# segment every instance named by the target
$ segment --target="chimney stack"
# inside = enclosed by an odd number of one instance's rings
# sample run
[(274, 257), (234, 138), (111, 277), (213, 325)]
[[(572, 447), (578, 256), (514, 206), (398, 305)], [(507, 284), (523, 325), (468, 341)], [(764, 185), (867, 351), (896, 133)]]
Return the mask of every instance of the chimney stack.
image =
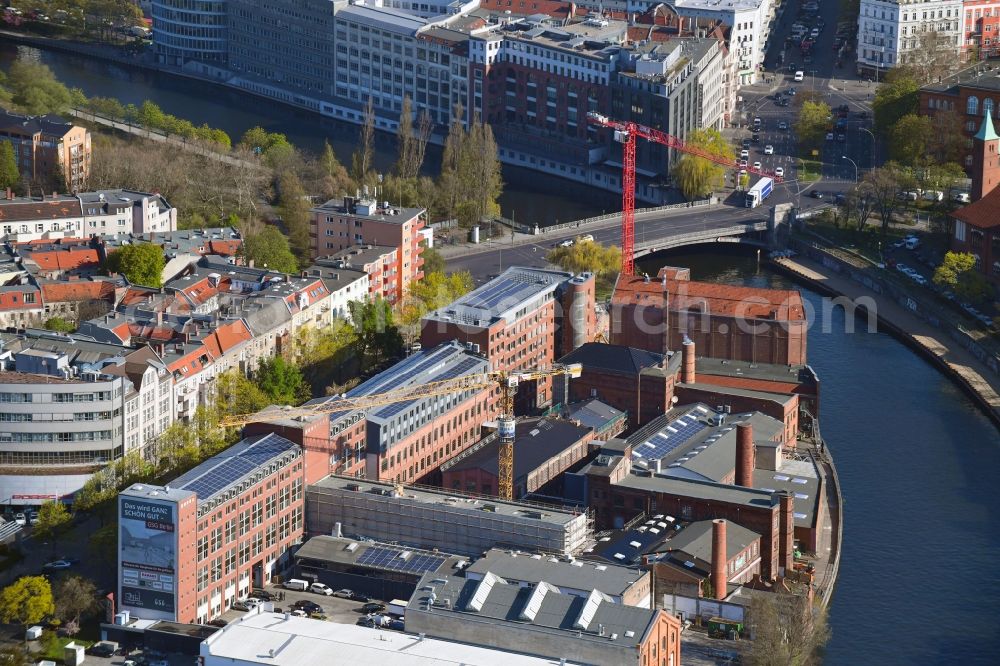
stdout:
[(694, 342), (685, 336), (682, 346), (682, 382), (685, 384), (693, 384), (696, 380), (696, 347)]
[(737, 429), (735, 485), (746, 487), (753, 487), (753, 472), (755, 468), (753, 430), (750, 423), (738, 423)]
[(13, 200), (14, 196), (13, 191), (11, 187), (7, 187), (6, 190), (6, 199), (9, 200)]
[(794, 498), (792, 493), (786, 490), (780, 493), (779, 524), (779, 572), (786, 577), (792, 570), (794, 555)]
[(711, 582), (715, 600), (723, 600), (727, 594), (728, 555), (726, 546), (727, 534), (727, 525), (724, 519), (714, 519), (712, 528), (712, 545)]

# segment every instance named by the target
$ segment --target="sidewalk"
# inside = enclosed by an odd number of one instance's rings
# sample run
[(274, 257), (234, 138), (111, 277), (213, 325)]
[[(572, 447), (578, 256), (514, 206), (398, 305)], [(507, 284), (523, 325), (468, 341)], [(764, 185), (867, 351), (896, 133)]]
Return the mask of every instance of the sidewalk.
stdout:
[(1000, 378), (972, 353), (948, 338), (945, 332), (932, 326), (906, 310), (892, 299), (868, 290), (851, 279), (831, 273), (820, 264), (802, 257), (793, 259), (778, 259), (776, 263), (823, 289), (855, 299), (862, 297), (871, 298), (876, 304), (879, 321), (909, 338), (912, 344), (952, 375), (979, 401), (995, 424), (1000, 425)]

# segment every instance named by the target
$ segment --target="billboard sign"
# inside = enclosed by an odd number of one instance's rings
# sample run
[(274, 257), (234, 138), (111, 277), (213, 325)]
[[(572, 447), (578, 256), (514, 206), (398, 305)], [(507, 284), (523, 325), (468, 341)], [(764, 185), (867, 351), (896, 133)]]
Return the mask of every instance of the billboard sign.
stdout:
[(174, 619), (176, 611), (177, 548), (177, 507), (175, 503), (163, 503), (121, 496), (120, 501), (119, 528), (119, 569), (121, 593), (119, 599), (121, 607), (138, 611), (137, 616), (150, 619)]

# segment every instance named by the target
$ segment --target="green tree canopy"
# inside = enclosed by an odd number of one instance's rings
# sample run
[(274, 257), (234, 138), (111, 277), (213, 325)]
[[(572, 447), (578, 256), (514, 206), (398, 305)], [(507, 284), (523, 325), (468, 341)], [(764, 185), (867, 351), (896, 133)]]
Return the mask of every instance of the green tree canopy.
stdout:
[(605, 246), (592, 241), (579, 241), (568, 247), (558, 247), (550, 251), (547, 257), (548, 261), (559, 266), (564, 270), (576, 273), (591, 272), (601, 276), (608, 276), (618, 272), (621, 266), (621, 250), (616, 246)]
[(0, 141), (0, 188), (11, 188), (18, 184), (20, 180), (20, 174), (13, 145), (9, 140)]
[(473, 281), (470, 273), (464, 271), (447, 274), (440, 272), (425, 272), (424, 278), (412, 286), (402, 309), (401, 323), (411, 326), (419, 322), (426, 313), (448, 305), (472, 289)]
[(932, 277), (935, 284), (952, 289), (957, 296), (963, 299), (978, 302), (988, 298), (991, 294), (991, 290), (987, 280), (976, 268), (976, 259), (973, 254), (948, 251)]
[(424, 261), (423, 269), (425, 274), (437, 272), (444, 272), (446, 265), (444, 259), (436, 248), (424, 246), (420, 256)]
[[(690, 200), (696, 199), (707, 195), (724, 184), (725, 171), (724, 167), (707, 159), (689, 154), (684, 154), (675, 163), (672, 170), (672, 175), (685, 197)], [(717, 130), (705, 128), (693, 131), (685, 143), (689, 146), (703, 150), (728, 162), (735, 162), (735, 154), (733, 148)]]
[(45, 321), (44, 329), (64, 333), (70, 333), (74, 331), (76, 327), (73, 322), (60, 317), (52, 317)]
[(802, 103), (796, 125), (796, 131), (801, 145), (810, 149), (817, 148), (821, 145), (831, 123), (831, 108), (824, 102), (807, 100)]
[(71, 107), (72, 97), (67, 87), (58, 81), (48, 66), (40, 63), (18, 60), (10, 66), (6, 84), (12, 94), (12, 102), (26, 113), (34, 115), (65, 112)]
[(338, 375), (341, 367), (346, 361), (354, 356), (357, 339), (354, 328), (345, 320), (337, 319), (329, 326), (319, 328), (311, 326), (303, 326), (296, 335), (295, 344), (295, 354), (302, 371), (303, 378), (311, 385), (313, 395), (319, 395), (334, 382), (334, 378)]
[(886, 73), (884, 81), (879, 86), (872, 104), (876, 134), (886, 135), (893, 125), (906, 115), (917, 113), (919, 108), (919, 100), (920, 78), (914, 70), (906, 66), (895, 67)]
[(297, 175), (291, 170), (282, 173), (279, 182), (279, 193), (278, 210), (289, 237), (289, 245), (292, 251), (300, 265), (309, 265), (312, 255), (310, 233), (311, 210), (312, 206)]
[(357, 339), (357, 349), (366, 368), (401, 355), (403, 347), (403, 339), (395, 323), (392, 308), (388, 302), (381, 298), (370, 299), (370, 300), (349, 302), (352, 323)]
[(270, 402), (268, 397), (255, 382), (236, 370), (230, 370), (219, 375), (215, 381), (215, 399), (214, 404), (218, 416), (253, 413), (267, 406)]
[(929, 117), (913, 113), (902, 116), (892, 127), (889, 136), (889, 145), (891, 158), (903, 165), (914, 167), (924, 164), (929, 157), (928, 150), (933, 139), (934, 129), (934, 121)]
[(66, 505), (58, 501), (46, 501), (39, 507), (38, 520), (35, 526), (35, 532), (41, 539), (54, 539), (69, 523), (71, 519), (71, 515), (66, 507)]
[(161, 247), (152, 243), (137, 243), (123, 246), (109, 255), (107, 259), (107, 266), (110, 271), (124, 275), (131, 283), (148, 287), (159, 288), (162, 284), (162, 272), (165, 266), (165, 260), (163, 251)]
[(310, 397), (308, 385), (304, 381), (302, 373), (296, 365), (288, 362), (280, 356), (262, 360), (255, 374), (254, 380), (261, 390), (267, 395), (271, 402), (281, 405), (297, 405)]
[(0, 591), (0, 621), (7, 623), (16, 623), (26, 627), (37, 623), (54, 614), (55, 610), (52, 591), (49, 581), (43, 576), (26, 576), (20, 578), (12, 584)]
[(248, 235), (244, 238), (242, 250), (245, 257), (254, 261), (255, 266), (286, 273), (295, 273), (297, 269), (297, 260), (291, 251), (287, 237), (272, 225), (266, 225), (260, 231)]
[(239, 142), (239, 146), (256, 154), (260, 155), (265, 164), (272, 168), (276, 168), (287, 165), (295, 153), (295, 149), (284, 134), (268, 132), (261, 127), (257, 126), (246, 131)]

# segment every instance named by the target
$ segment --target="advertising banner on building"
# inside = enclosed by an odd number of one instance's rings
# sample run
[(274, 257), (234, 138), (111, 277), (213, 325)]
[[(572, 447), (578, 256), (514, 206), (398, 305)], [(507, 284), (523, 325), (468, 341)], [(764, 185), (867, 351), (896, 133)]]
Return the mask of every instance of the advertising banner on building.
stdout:
[(119, 535), (119, 568), (121, 591), (119, 602), (122, 608), (151, 611), (136, 613), (141, 617), (152, 619), (173, 619), (176, 609), (177, 550), (176, 515), (176, 503), (160, 503), (120, 496)]

